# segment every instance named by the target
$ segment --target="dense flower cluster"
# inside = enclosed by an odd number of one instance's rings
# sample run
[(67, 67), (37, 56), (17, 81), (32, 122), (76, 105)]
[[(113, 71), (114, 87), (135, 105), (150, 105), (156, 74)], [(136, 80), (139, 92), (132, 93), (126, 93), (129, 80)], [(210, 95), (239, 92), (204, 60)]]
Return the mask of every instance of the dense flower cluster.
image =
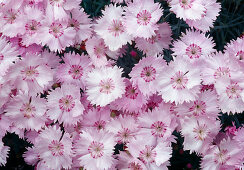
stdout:
[[(171, 143), (177, 138), (172, 134), (175, 130), (181, 133), (184, 138), (184, 149), (196, 152), (202, 157), (201, 167), (206, 170), (230, 169), (243, 168), (244, 155), (239, 153), (244, 152), (244, 129), (227, 128), (225, 133), (221, 131), (221, 123), (218, 117), (219, 113), (237, 114), (244, 111), (244, 38), (239, 38), (230, 42), (222, 53), (214, 49), (215, 44), (210, 36), (204, 34), (212, 28), (220, 10), (220, 4), (213, 0), (168, 0), (170, 9), (179, 18), (183, 19), (191, 28), (181, 35), (180, 39), (174, 41), (171, 37), (172, 32), (169, 24), (160, 20), (163, 14), (163, 8), (152, 0), (113, 0), (111, 4), (105, 7), (100, 18), (90, 18), (79, 5), (82, 0), (1, 0), (0, 6), (0, 139), (8, 132), (15, 133), (32, 144), (23, 155), (26, 163), (35, 166), (37, 170), (78, 169), (82, 167), (87, 170), (121, 169), (156, 170), (167, 169), (172, 153)], [(136, 48), (142, 52), (143, 56), (133, 68), (128, 77), (122, 76), (124, 70), (116, 65), (117, 59), (123, 56), (128, 44), (134, 43)], [(5, 165), (7, 160), (9, 148), (0, 141), (0, 165)], [(86, 52), (81, 54), (69, 53), (64, 53), (65, 47), (83, 45)], [(163, 58), (163, 49), (169, 49), (172, 44), (173, 61), (167, 63)], [(114, 148), (116, 144), (122, 144), (124, 148), (118, 154), (114, 154)], [(57, 52), (65, 55), (58, 56)], [(126, 3), (122, 7), (119, 3)]]

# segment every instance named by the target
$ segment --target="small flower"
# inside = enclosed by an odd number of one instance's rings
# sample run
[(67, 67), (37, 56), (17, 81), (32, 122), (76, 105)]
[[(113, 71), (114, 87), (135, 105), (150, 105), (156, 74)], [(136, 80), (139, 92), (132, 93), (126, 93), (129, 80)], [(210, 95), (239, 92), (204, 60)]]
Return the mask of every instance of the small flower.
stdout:
[(121, 76), (122, 72), (120, 68), (113, 66), (115, 67), (104, 67), (100, 69), (94, 69), (88, 74), (87, 83), (87, 88), (88, 100), (90, 100), (92, 104), (101, 105), (99, 106), (104, 106), (110, 103), (118, 98), (122, 96), (122, 95), (125, 91), (125, 85)]

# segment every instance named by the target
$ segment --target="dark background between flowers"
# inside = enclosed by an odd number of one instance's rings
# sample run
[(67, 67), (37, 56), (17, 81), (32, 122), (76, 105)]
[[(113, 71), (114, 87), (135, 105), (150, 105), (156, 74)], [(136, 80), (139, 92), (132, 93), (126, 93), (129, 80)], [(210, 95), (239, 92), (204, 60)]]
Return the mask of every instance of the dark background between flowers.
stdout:
[[(223, 50), (225, 45), (231, 40), (244, 35), (244, 0), (218, 0), (221, 4), (221, 11), (215, 23), (213, 28), (207, 34), (211, 36), (216, 44), (215, 48), (219, 51)], [(26, 151), (26, 147), (31, 146), (31, 144), (20, 138), (14, 134), (7, 133), (3, 140), (4, 144), (11, 147), (8, 158), (7, 163), (5, 167), (0, 167), (0, 169), (13, 170), (30, 170), (35, 168), (25, 164), (22, 154)], [(183, 150), (183, 146), (182, 144), (184, 140), (180, 133), (175, 131), (173, 134), (177, 137), (177, 143), (172, 143), (173, 152), (172, 157), (170, 160), (171, 166), (167, 168), (171, 170), (175, 170), (200, 169), (200, 165), (201, 157), (195, 153), (190, 154), (188, 150)], [(159, 2), (164, 10), (164, 13), (159, 22), (167, 22), (170, 24), (172, 31), (172, 37), (175, 41), (184, 31), (190, 27), (186, 24), (183, 20), (176, 18), (175, 14), (172, 13), (166, 1), (162, 0), (155, 0), (155, 2)], [(134, 42), (132, 45), (128, 44), (128, 49), (126, 54), (121, 58), (117, 61), (117, 65), (123, 68), (124, 72), (123, 76), (128, 77), (128, 74), (136, 63), (138, 63), (139, 59), (143, 56), (141, 52), (136, 50), (134, 47)], [(98, 17), (102, 15), (101, 10), (104, 9), (104, 6), (110, 4), (110, 0), (83, 0), (80, 5), (84, 8), (86, 13), (90, 15), (90, 17)], [(228, 126), (232, 126), (232, 121), (237, 128), (244, 124), (244, 113), (240, 114), (230, 115), (225, 114), (227, 113), (219, 113), (219, 118), (222, 124), (222, 132)], [(164, 58), (169, 63), (172, 59), (172, 50), (163, 50)], [(65, 52), (70, 52), (81, 53), (86, 51), (78, 50), (72, 47), (68, 47), (70, 48), (66, 48)], [(118, 150), (123, 150), (123, 146), (119, 145), (115, 145), (115, 155), (120, 151)], [(129, 54), (133, 49), (138, 53), (137, 57), (133, 57)], [(60, 58), (64, 54), (58, 54)]]

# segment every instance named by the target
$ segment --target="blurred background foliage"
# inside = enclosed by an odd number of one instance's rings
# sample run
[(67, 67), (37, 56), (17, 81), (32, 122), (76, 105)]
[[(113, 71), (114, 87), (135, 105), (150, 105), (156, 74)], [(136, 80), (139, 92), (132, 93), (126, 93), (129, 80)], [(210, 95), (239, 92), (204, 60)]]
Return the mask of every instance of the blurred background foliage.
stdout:
[[(221, 4), (221, 11), (214, 25), (214, 27), (206, 34), (211, 36), (216, 44), (215, 48), (219, 51), (223, 50), (225, 45), (232, 40), (244, 35), (244, 0), (218, 0)], [(179, 132), (174, 132), (174, 134), (177, 138), (177, 143), (172, 143), (173, 152), (172, 157), (170, 160), (171, 166), (168, 168), (171, 170), (175, 170), (200, 169), (200, 163), (201, 157), (195, 153), (190, 154), (190, 152), (186, 150), (183, 150), (183, 143), (184, 139)], [(11, 147), (9, 155), (8, 161), (5, 167), (0, 167), (0, 169), (13, 170), (22, 170), (35, 169), (33, 167), (26, 165), (23, 159), (22, 154), (26, 151), (26, 147), (31, 146), (31, 144), (18, 137), (17, 135), (8, 133), (3, 139), (5, 144)], [(162, 0), (155, 0), (155, 2), (159, 2), (164, 10), (164, 13), (159, 22), (168, 22), (171, 26), (172, 32), (172, 36), (174, 40), (179, 38), (182, 33), (189, 29), (188, 25), (181, 19), (176, 18), (176, 15), (170, 11), (170, 9), (166, 1)], [(124, 74), (123, 76), (127, 77), (133, 66), (138, 63), (139, 59), (143, 56), (141, 52), (134, 48), (135, 44), (133, 43), (128, 45), (127, 53), (121, 58), (120, 57), (116, 64), (124, 69)], [(106, 5), (110, 4), (110, 0), (83, 0), (80, 5), (84, 8), (85, 12), (90, 15), (91, 18), (97, 18), (103, 15), (101, 11)], [(222, 125), (222, 132), (228, 126), (232, 126), (233, 122), (237, 128), (244, 124), (244, 114), (230, 115), (220, 113), (219, 115)], [(163, 50), (164, 58), (169, 63), (172, 59), (172, 50)], [(80, 53), (77, 49), (70, 47), (65, 50), (65, 52), (73, 52)], [(116, 145), (115, 153), (118, 153), (119, 150), (123, 150), (123, 146), (119, 145)], [(131, 57), (131, 51), (135, 51), (137, 54), (137, 56)]]

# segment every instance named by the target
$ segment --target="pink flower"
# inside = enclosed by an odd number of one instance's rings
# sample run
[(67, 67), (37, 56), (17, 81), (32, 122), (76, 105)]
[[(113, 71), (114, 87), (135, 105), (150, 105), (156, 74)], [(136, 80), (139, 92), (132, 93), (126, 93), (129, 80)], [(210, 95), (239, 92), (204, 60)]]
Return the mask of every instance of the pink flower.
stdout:
[(83, 116), (82, 124), (83, 128), (87, 129), (92, 128), (90, 129), (102, 130), (106, 129), (107, 124), (110, 120), (111, 119), (110, 114), (111, 116), (111, 111), (108, 107), (104, 107), (100, 109), (92, 109), (85, 114)]
[(0, 19), (1, 20), (0, 23), (1, 32), (4, 33), (2, 34), (11, 38), (17, 36), (18, 34), (22, 34), (25, 32), (25, 28), (24, 23), (22, 18), (23, 14), (23, 12), (21, 8), (20, 10), (18, 5), (14, 5), (10, 3), (11, 7), (9, 5), (9, 9), (8, 7), (4, 7), (4, 10), (1, 10)]
[(125, 88), (125, 92), (121, 98), (119, 98), (112, 103), (113, 106), (119, 110), (121, 110), (131, 112), (136, 112), (140, 111), (143, 105), (146, 104), (147, 101), (146, 98), (141, 92), (138, 88), (137, 86), (132, 85), (131, 81), (129, 79), (125, 79), (125, 81), (124, 81), (126, 86)]
[(182, 134), (184, 137), (184, 141), (183, 145), (185, 150), (190, 150), (190, 152), (196, 152), (204, 154), (206, 152), (213, 140), (220, 130), (220, 122), (213, 119), (209, 119), (205, 117), (201, 116), (202, 117), (192, 118), (186, 118), (182, 120), (181, 129)]
[(9, 131), (10, 127), (12, 123), (12, 122), (9, 117), (4, 114), (1, 113), (0, 116), (0, 139), (6, 135), (4, 134), (8, 133), (6, 132)]
[(35, 95), (37, 93), (42, 92), (45, 88), (50, 87), (53, 80), (53, 72), (50, 67), (46, 65), (46, 63), (39, 55), (27, 53), (23, 58), (10, 67), (8, 72), (7, 73), (4, 78), (5, 81), (10, 81), (11, 85), (12, 85), (16, 88), (24, 92)]
[(89, 58), (87, 57), (89, 56), (81, 55), (69, 54), (65, 54), (65, 57), (63, 58), (64, 64), (61, 64), (58, 68), (56, 74), (57, 79), (59, 82), (66, 83), (70, 83), (80, 87), (83, 89), (85, 88), (85, 79), (87, 75), (87, 74), (91, 69), (91, 63)]
[(216, 0), (209, 0), (205, 1), (203, 0), (202, 3), (205, 9), (204, 8), (204, 13), (202, 15), (200, 19), (192, 20), (187, 19), (186, 22), (190, 27), (193, 27), (204, 32), (206, 32), (210, 30), (210, 28), (212, 28), (214, 23), (216, 19), (219, 14), (221, 6), (220, 3), (216, 2)]
[(8, 104), (7, 103), (6, 114), (15, 125), (17, 128), (29, 130), (37, 130), (35, 131), (41, 130), (42, 126), (43, 128), (45, 124), (45, 122), (47, 118), (45, 114), (47, 109), (46, 106), (46, 100), (37, 96), (30, 96), (26, 94), (20, 93), (20, 94), (12, 98)]
[(24, 23), (25, 30), (22, 35), (22, 39), (21, 43), (26, 46), (28, 46), (35, 43), (38, 44), (40, 44), (40, 39), (39, 35), (40, 33), (40, 29), (42, 26), (42, 22), (44, 18), (44, 15), (42, 10), (35, 7), (26, 6), (24, 9), (24, 13), (23, 17), (26, 19), (22, 22)]
[(13, 45), (7, 41), (4, 37), (0, 37), (0, 83), (2, 79), (2, 78), (5, 74), (10, 66), (14, 64), (12, 63), (15, 61), (17, 61), (18, 52), (14, 46), (13, 48)]
[(218, 108), (217, 95), (216, 91), (208, 91), (201, 92), (196, 100), (188, 103), (184, 103), (183, 106), (179, 106), (177, 107), (181, 107), (181, 112), (178, 114), (183, 118), (186, 116), (190, 117), (194, 117), (205, 116), (209, 118), (209, 119), (216, 120), (217, 116), (220, 111)]
[(243, 77), (241, 77), (237, 80), (230, 80), (232, 79), (223, 80), (219, 86), (217, 91), (219, 95), (219, 104), (220, 108), (223, 113), (228, 112), (226, 113), (231, 114), (240, 113), (244, 111), (244, 82)]
[(135, 38), (136, 46), (139, 50), (141, 50), (148, 56), (153, 56), (159, 54), (164, 49), (169, 49), (169, 46), (172, 40), (171, 35), (172, 34), (171, 29), (168, 23), (160, 23), (162, 24), (158, 24), (159, 28), (159, 29), (155, 31), (156, 35), (146, 39), (142, 38)]
[(158, 26), (157, 23), (163, 14), (162, 10), (159, 3), (154, 3), (154, 1), (152, 0), (134, 0), (133, 3), (128, 3), (128, 7), (125, 8), (126, 13), (125, 14), (125, 21), (126, 31), (131, 35), (134, 37), (149, 38), (156, 35), (154, 31), (158, 30)]
[(71, 139), (68, 133), (63, 133), (63, 135), (61, 130), (55, 126), (46, 129), (41, 132), (38, 138), (39, 138), (35, 146), (36, 151), (38, 152), (39, 158), (42, 162), (43, 161), (46, 166), (51, 169), (62, 169), (62, 168), (66, 169), (71, 168), (72, 162), (72, 158), (74, 154), (73, 150), (72, 149), (72, 137)]
[(85, 13), (83, 8), (82, 8), (79, 10), (76, 8), (71, 11), (72, 15), (72, 18), (69, 18), (68, 25), (70, 27), (74, 27), (76, 31), (76, 35), (75, 40), (76, 43), (79, 43), (91, 37), (92, 33), (92, 27), (91, 29), (92, 23), (91, 25), (91, 20), (86, 13)]
[(162, 164), (167, 163), (170, 158), (172, 153), (172, 149), (168, 143), (166, 142), (162, 142), (162, 141), (155, 144), (148, 141), (150, 141), (151, 140), (146, 140), (142, 138), (128, 144), (128, 150), (129, 150), (131, 155), (135, 158), (139, 158), (145, 165), (147, 168), (148, 169), (165, 169), (160, 165), (164, 165)]
[(199, 69), (194, 65), (189, 62), (189, 60), (186, 60), (182, 58), (177, 58), (176, 60), (169, 63), (169, 66), (164, 69), (161, 74), (159, 80), (160, 78), (160, 86), (161, 88), (160, 93), (162, 97), (165, 102), (175, 102), (175, 104), (181, 104), (184, 102), (194, 101), (198, 95), (199, 91), (200, 93), (200, 88), (201, 78)]
[(48, 110), (47, 114), (50, 118), (50, 119), (55, 121), (58, 120), (60, 124), (61, 123), (63, 122), (65, 127), (66, 126), (71, 125), (75, 125), (81, 118), (82, 113), (83, 115), (84, 106), (81, 104), (80, 99), (80, 88), (74, 85), (70, 84), (64, 84), (60, 87), (62, 88), (57, 88), (48, 95), (48, 103), (47, 105), (49, 110)]
[(177, 125), (176, 121), (174, 116), (162, 106), (162, 107), (155, 109), (156, 110), (146, 112), (138, 117), (138, 123), (140, 130), (138, 133), (139, 135), (139, 137), (146, 138), (148, 142), (151, 141), (153, 141), (151, 143), (162, 141), (168, 141), (172, 140), (172, 136), (171, 138), (172, 133), (175, 129)]
[(226, 51), (224, 52), (229, 54), (230, 58), (236, 60), (240, 65), (242, 68), (244, 65), (244, 37), (242, 38), (237, 38), (237, 40), (232, 41), (225, 47)]
[(124, 45), (128, 42), (132, 43), (131, 42), (132, 37), (127, 34), (129, 33), (126, 32), (122, 16), (123, 12), (123, 8), (119, 6), (117, 7), (113, 5), (108, 5), (110, 6), (106, 6), (104, 11), (103, 12), (103, 17), (97, 20), (97, 24), (95, 24), (95, 31), (99, 36), (103, 38), (106, 45), (108, 46), (111, 51), (115, 51), (122, 47)]
[(87, 52), (91, 58), (93, 64), (97, 67), (105, 66), (109, 64), (109, 63), (106, 56), (109, 52), (108, 48), (105, 44), (103, 40), (96, 37), (93, 37), (87, 41), (86, 44), (86, 48)]
[(39, 35), (41, 44), (43, 45), (47, 45), (51, 51), (59, 51), (63, 50), (67, 47), (74, 44), (75, 36), (76, 36), (76, 32), (74, 28), (70, 27), (67, 26), (67, 22), (63, 21), (58, 21), (51, 19), (53, 18), (48, 18), (48, 16), (46, 16), (46, 18), (44, 22), (43, 21), (43, 25), (40, 29), (40, 33)]
[(112, 102), (123, 95), (125, 91), (125, 83), (123, 82), (123, 78), (121, 77), (122, 73), (122, 70), (116, 66), (112, 67), (104, 67), (99, 69), (97, 68), (93, 69), (88, 75), (87, 82), (87, 88), (88, 100), (90, 100), (92, 104), (94, 104), (102, 106), (102, 107)]
[(106, 129), (108, 131), (114, 134), (116, 142), (122, 144), (120, 143), (124, 144), (128, 143), (134, 140), (135, 140), (138, 129), (138, 126), (135, 119), (133, 117), (129, 116), (124, 116), (124, 117), (120, 115), (118, 118), (113, 119), (107, 124)]
[(203, 67), (202, 71), (202, 75), (204, 84), (208, 84), (209, 85), (213, 83), (218, 93), (219, 86), (220, 88), (222, 85), (222, 80), (227, 80), (231, 78), (240, 77), (241, 74), (239, 70), (240, 67), (238, 67), (237, 63), (230, 59), (229, 55), (226, 53), (224, 54), (220, 52), (220, 53), (213, 54), (210, 56), (205, 58), (205, 67)]
[(78, 8), (79, 6), (80, 1), (78, 0), (57, 0), (48, 0), (46, 8), (46, 13), (54, 17), (54, 20), (67, 20), (69, 16), (69, 11), (75, 8)]
[(80, 139), (75, 141), (74, 146), (74, 151), (76, 152), (76, 156), (78, 156), (79, 164), (84, 167), (84, 169), (91, 170), (98, 169), (96, 170), (101, 170), (105, 169), (108, 170), (113, 165), (115, 161), (113, 157), (112, 158), (113, 153), (113, 149), (115, 145), (114, 137), (112, 134), (105, 131), (89, 130), (85, 130), (80, 135)]
[(207, 56), (216, 51), (214, 49), (214, 44), (212, 40), (212, 38), (204, 36), (206, 35), (202, 33), (199, 32), (201, 31), (194, 31), (188, 30), (186, 33), (181, 36), (181, 40), (175, 41), (173, 44), (174, 48), (172, 50), (174, 51), (173, 55), (180, 57), (186, 56), (187, 58), (194, 59), (203, 59)]
[(240, 162), (240, 158), (244, 156), (241, 154), (240, 154), (243, 150), (237, 142), (228, 138), (229, 139), (224, 139), (219, 143), (221, 144), (211, 146), (208, 152), (203, 156), (201, 164), (201, 168), (205, 170), (212, 169), (218, 170), (225, 169), (235, 169), (234, 166), (238, 164)]
[(202, 3), (202, 0), (171, 0), (169, 3), (170, 6), (172, 11), (175, 13), (178, 18), (182, 18), (183, 20), (190, 19), (192, 20), (201, 19), (201, 18), (204, 13), (205, 9)]
[(160, 90), (159, 83), (159, 76), (162, 72), (163, 68), (166, 67), (166, 63), (163, 59), (162, 56), (158, 57), (154, 56), (155, 57), (150, 56), (141, 59), (138, 64), (137, 64), (133, 67), (131, 72), (129, 75), (132, 79), (133, 85), (139, 86), (138, 87), (139, 89), (143, 95), (148, 96), (153, 94), (159, 91)]

